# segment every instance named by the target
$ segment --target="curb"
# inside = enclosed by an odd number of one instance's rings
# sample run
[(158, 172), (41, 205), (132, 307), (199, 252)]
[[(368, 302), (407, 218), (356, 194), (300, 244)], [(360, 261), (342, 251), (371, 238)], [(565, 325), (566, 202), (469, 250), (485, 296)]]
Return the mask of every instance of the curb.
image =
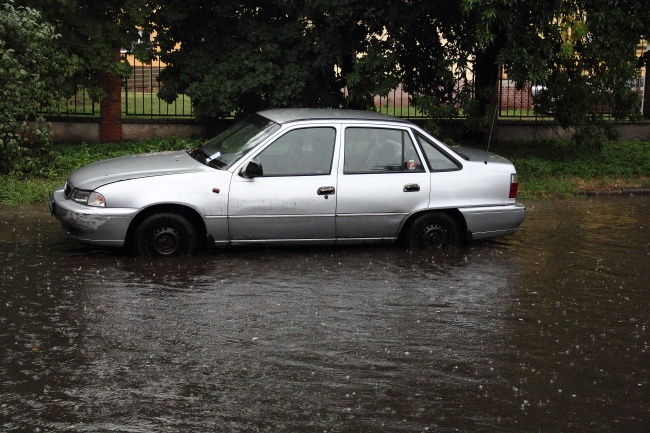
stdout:
[(650, 196), (650, 188), (640, 188), (636, 189), (617, 189), (613, 190), (593, 191), (586, 191), (582, 192), (582, 195), (589, 196)]

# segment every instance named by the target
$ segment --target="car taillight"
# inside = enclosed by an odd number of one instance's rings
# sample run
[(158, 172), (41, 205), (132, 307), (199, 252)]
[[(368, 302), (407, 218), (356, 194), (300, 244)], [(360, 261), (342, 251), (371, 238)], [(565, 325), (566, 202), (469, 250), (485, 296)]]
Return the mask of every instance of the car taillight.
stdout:
[(511, 182), (510, 187), (509, 198), (513, 199), (517, 197), (518, 191), (518, 184), (517, 175), (518, 174), (515, 173), (511, 174)]

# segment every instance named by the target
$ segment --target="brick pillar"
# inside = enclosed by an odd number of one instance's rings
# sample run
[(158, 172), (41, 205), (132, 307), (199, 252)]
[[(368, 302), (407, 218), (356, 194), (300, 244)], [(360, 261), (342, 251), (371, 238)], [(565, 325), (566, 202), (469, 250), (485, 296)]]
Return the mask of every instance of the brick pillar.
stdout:
[[(103, 88), (108, 96), (100, 102), (100, 138), (101, 142), (118, 142), (122, 140), (121, 105), (121, 99), (122, 85), (121, 78), (115, 76), (109, 73), (104, 73), (101, 78)], [(116, 63), (120, 58), (120, 52), (116, 50), (115, 57)]]

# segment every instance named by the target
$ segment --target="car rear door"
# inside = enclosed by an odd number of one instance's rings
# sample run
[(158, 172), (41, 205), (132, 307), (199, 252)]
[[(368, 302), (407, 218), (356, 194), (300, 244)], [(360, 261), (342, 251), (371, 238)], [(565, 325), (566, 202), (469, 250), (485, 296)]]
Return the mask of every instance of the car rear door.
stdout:
[(397, 237), (401, 225), (405, 218), (413, 212), (428, 207), (430, 192), (430, 176), (414, 144), (414, 140), (409, 128), (350, 125), (343, 130), (343, 148), (340, 154), (336, 220), (337, 238), (343, 242), (347, 240), (388, 240)]

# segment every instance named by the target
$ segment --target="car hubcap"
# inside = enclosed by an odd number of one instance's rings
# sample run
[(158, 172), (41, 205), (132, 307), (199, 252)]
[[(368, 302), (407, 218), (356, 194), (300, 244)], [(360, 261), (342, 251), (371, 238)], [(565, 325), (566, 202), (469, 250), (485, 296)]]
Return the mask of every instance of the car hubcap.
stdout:
[(447, 228), (439, 224), (428, 224), (421, 231), (418, 240), (418, 244), (421, 249), (432, 249), (446, 247), (450, 242), (450, 233)]
[(178, 230), (171, 227), (161, 227), (154, 231), (151, 241), (153, 252), (160, 255), (170, 255), (175, 253), (179, 248), (181, 241), (181, 236)]

